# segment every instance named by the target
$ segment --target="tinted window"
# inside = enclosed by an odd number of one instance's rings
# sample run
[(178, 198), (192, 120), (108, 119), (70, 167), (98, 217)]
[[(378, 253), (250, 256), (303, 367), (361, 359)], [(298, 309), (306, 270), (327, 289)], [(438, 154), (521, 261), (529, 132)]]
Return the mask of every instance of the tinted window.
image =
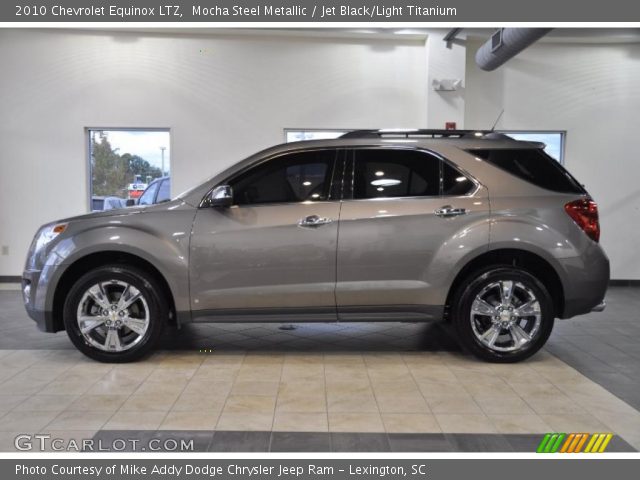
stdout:
[(154, 198), (159, 186), (159, 182), (155, 181), (155, 182), (151, 183), (144, 192), (141, 196), (138, 203), (140, 205), (150, 205), (154, 203)]
[(336, 152), (331, 150), (297, 152), (285, 155), (269, 161), (243, 174), (230, 182), (234, 192), (234, 203), (240, 205), (274, 203), (287, 203), (307, 201), (322, 201), (328, 199), (330, 179)]
[(160, 203), (162, 202), (169, 201), (170, 199), (170, 181), (171, 180), (167, 179), (161, 182), (156, 200), (156, 203)]
[(498, 167), (502, 168), (512, 174), (537, 186), (548, 190), (565, 193), (584, 193), (583, 187), (555, 160), (539, 149), (484, 149), (470, 151), (470, 153), (479, 157)]
[(440, 160), (427, 153), (409, 150), (395, 149), (364, 149), (355, 151), (355, 166), (354, 199), (390, 197), (425, 196), (439, 196)]
[(449, 196), (462, 196), (468, 194), (473, 190), (475, 186), (472, 181), (456, 169), (445, 162), (442, 162), (442, 195)]

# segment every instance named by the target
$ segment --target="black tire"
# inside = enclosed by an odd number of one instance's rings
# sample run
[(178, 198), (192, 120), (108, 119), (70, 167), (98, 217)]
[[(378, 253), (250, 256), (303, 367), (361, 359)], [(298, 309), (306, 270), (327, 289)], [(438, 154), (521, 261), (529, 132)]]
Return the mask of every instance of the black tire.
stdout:
[[(71, 288), (65, 300), (63, 311), (63, 319), (66, 331), (71, 341), (83, 354), (97, 361), (108, 363), (123, 363), (135, 361), (143, 357), (153, 349), (161, 336), (168, 319), (168, 306), (161, 293), (161, 289), (154, 278), (145, 271), (132, 267), (120, 265), (108, 265), (93, 269), (81, 277)], [(148, 322), (146, 330), (132, 346), (122, 351), (111, 351), (103, 350), (91, 344), (81, 332), (78, 322), (78, 309), (85, 293), (95, 285), (104, 282), (108, 289), (115, 281), (124, 283), (136, 288), (140, 293), (145, 303), (140, 305), (148, 310)], [(131, 337), (135, 338), (135, 331), (123, 327), (122, 332), (126, 332)], [(102, 330), (98, 330), (93, 335), (99, 336)], [(130, 308), (139, 308), (135, 304)]]
[[(454, 295), (451, 307), (452, 317), (452, 323), (462, 347), (468, 352), (485, 361), (497, 363), (512, 363), (521, 361), (531, 356), (541, 349), (548, 339), (553, 328), (555, 315), (553, 300), (547, 289), (535, 276), (524, 270), (509, 266), (493, 266), (475, 272), (468, 277), (459, 287)], [(499, 281), (512, 281), (524, 286), (534, 295), (539, 305), (540, 323), (528, 343), (512, 351), (501, 351), (489, 347), (482, 342), (473, 329), (479, 330), (477, 322), (484, 322), (486, 326), (491, 324), (491, 316), (476, 316), (473, 322), (471, 318), (471, 310), (477, 295), (481, 294), (485, 289)], [(526, 317), (524, 325), (533, 325), (531, 317)], [(509, 347), (508, 341), (504, 340), (504, 346), (499, 348)], [(504, 333), (500, 338), (507, 338), (508, 333)], [(512, 338), (514, 349), (517, 342)], [(509, 332), (505, 329), (500, 332)]]

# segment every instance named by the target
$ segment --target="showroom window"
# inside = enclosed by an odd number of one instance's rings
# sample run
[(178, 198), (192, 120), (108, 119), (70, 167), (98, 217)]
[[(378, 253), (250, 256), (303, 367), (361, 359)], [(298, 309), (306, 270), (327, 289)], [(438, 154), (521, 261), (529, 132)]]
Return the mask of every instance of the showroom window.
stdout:
[(170, 133), (168, 129), (92, 129), (87, 129), (89, 158), (90, 188), (90, 203), (92, 211), (107, 210), (137, 204), (148, 186), (156, 179), (170, 176)]
[(440, 160), (429, 154), (412, 150), (392, 149), (364, 149), (355, 151), (355, 167), (354, 198), (359, 199), (419, 196), (438, 196), (440, 191)]
[(335, 139), (352, 130), (348, 129), (285, 129), (285, 141), (288, 143), (297, 141), (312, 140)]
[[(525, 131), (503, 130), (498, 133), (503, 133), (517, 140), (541, 142), (546, 145), (545, 149), (546, 153), (559, 162), (564, 164), (564, 148), (566, 131)], [(285, 140), (287, 143), (297, 141), (310, 140), (333, 139), (338, 137), (350, 131), (349, 129), (285, 129)]]
[(540, 142), (545, 144), (545, 152), (550, 156), (562, 164), (564, 163), (564, 148), (566, 131), (515, 131), (505, 130), (500, 132), (517, 140)]
[(239, 205), (269, 204), (276, 203), (291, 203), (307, 201), (320, 201), (327, 200), (329, 195), (330, 179), (336, 156), (336, 150), (318, 150), (316, 151), (293, 152), (271, 160), (247, 172), (232, 180), (230, 184), (233, 189), (235, 203)]

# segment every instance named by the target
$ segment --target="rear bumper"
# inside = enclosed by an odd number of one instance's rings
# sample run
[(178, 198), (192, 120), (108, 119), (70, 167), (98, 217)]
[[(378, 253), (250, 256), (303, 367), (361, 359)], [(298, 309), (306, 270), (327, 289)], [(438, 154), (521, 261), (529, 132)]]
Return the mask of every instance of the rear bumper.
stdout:
[(603, 311), (605, 304), (604, 300), (610, 277), (610, 268), (607, 256), (598, 244), (594, 244), (582, 256), (559, 260), (563, 271), (564, 303), (564, 310), (559, 318), (568, 318), (589, 313), (593, 311)]

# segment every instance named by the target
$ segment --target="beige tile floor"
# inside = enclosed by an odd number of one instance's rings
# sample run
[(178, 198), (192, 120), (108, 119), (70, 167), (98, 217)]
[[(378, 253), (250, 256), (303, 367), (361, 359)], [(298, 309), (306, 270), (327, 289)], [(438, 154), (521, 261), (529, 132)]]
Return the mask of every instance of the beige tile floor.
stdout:
[(74, 350), (44, 351), (0, 351), (0, 450), (13, 450), (13, 438), (20, 433), (50, 433), (67, 438), (90, 438), (97, 430), (257, 430), (327, 432), (454, 433), (538, 433), (553, 431), (615, 432), (640, 450), (640, 413), (546, 351), (524, 363), (512, 365), (485, 364), (460, 354), (447, 352), (385, 353), (211, 353), (159, 352), (141, 363), (120, 365), (106, 365), (90, 361)]

